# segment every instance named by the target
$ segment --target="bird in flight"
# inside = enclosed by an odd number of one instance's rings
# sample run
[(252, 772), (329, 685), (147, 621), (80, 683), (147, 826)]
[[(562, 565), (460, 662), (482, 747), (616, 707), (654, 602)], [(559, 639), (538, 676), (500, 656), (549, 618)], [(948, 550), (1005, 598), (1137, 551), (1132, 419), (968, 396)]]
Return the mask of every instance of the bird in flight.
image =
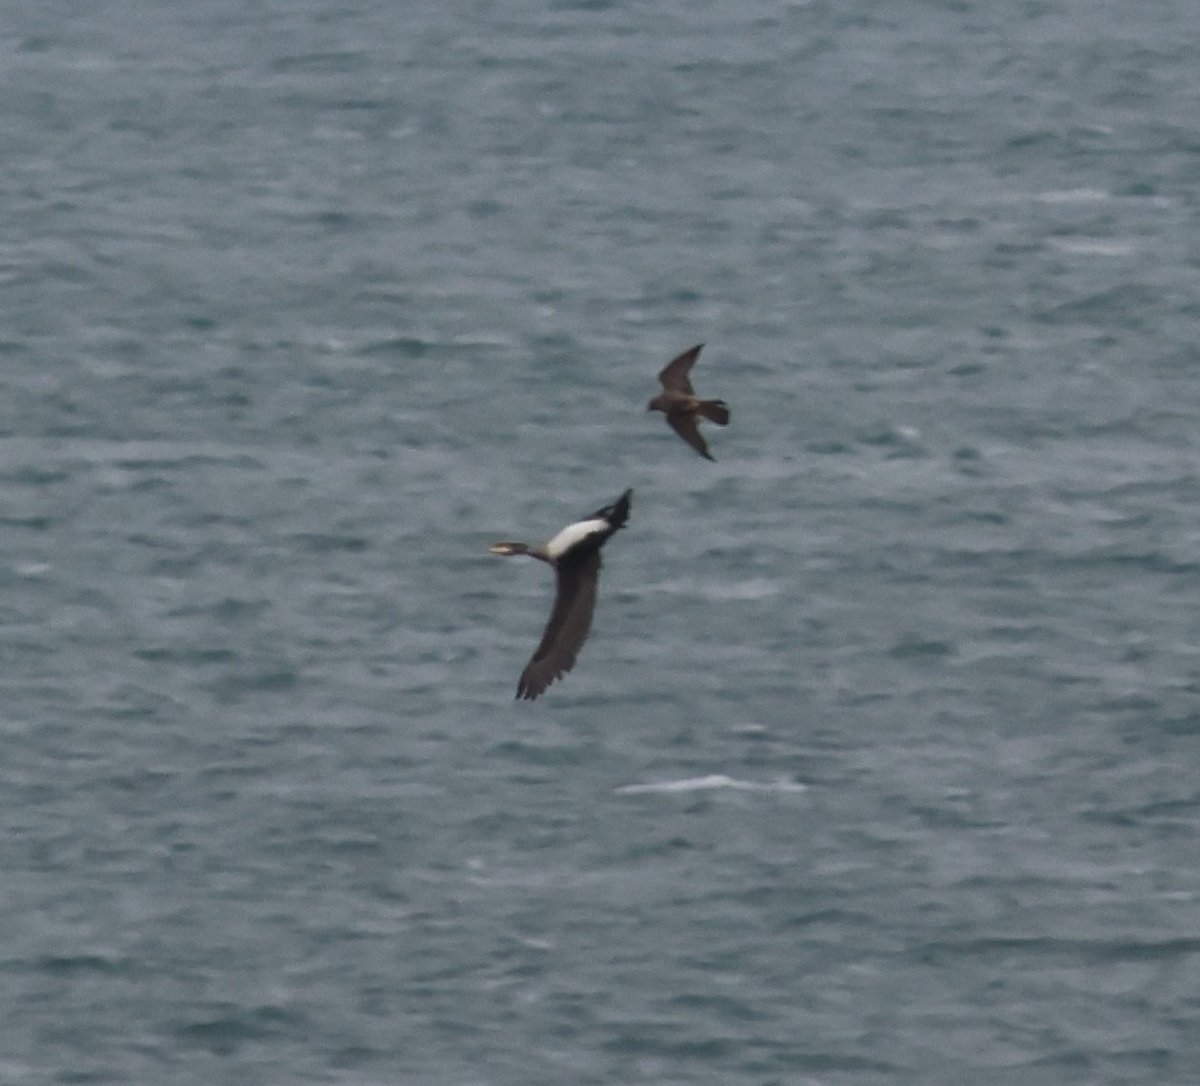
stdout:
[(628, 519), (632, 490), (628, 489), (613, 503), (562, 529), (545, 544), (533, 547), (521, 542), (498, 542), (490, 547), (490, 553), (504, 556), (527, 555), (548, 563), (556, 572), (556, 593), (552, 611), (538, 646), (519, 679), (516, 698), (534, 700), (549, 686), (573, 668), (579, 651), (588, 635), (593, 617), (598, 576), (601, 566), (600, 549), (610, 536), (625, 525)]
[(708, 460), (714, 460), (698, 427), (698, 417), (703, 417), (721, 426), (727, 425), (730, 418), (729, 408), (722, 399), (704, 400), (695, 395), (689, 377), (689, 373), (703, 346), (699, 344), (681, 354), (665, 366), (658, 376), (664, 391), (650, 401), (647, 409), (665, 412), (669, 424), (691, 447)]

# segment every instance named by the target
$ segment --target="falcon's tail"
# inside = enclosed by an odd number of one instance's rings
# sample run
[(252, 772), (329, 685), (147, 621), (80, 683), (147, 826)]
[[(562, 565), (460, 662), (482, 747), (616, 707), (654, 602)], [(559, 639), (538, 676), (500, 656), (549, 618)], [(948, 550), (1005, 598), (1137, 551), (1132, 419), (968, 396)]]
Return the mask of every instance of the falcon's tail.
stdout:
[(697, 411), (705, 418), (721, 426), (726, 426), (730, 419), (730, 412), (726, 403), (722, 400), (700, 400), (697, 404)]

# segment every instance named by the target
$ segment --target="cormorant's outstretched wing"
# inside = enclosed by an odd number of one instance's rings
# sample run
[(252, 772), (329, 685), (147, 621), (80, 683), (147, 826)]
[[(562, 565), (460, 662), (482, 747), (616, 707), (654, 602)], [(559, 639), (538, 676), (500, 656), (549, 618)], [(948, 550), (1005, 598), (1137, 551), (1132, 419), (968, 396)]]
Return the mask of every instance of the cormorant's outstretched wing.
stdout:
[(680, 355), (665, 366), (657, 377), (665, 389), (690, 395), (694, 394), (688, 375), (704, 344), (698, 344)]
[(575, 664), (578, 653), (589, 633), (594, 610), (598, 575), (601, 564), (599, 550), (595, 549), (556, 568), (557, 588), (553, 609), (538, 647), (519, 680), (516, 698), (535, 699), (554, 681), (570, 671)]
[(699, 432), (696, 413), (687, 411), (672, 411), (667, 414), (667, 420), (671, 427), (694, 449), (709, 461), (716, 459), (710, 453), (704, 438)]

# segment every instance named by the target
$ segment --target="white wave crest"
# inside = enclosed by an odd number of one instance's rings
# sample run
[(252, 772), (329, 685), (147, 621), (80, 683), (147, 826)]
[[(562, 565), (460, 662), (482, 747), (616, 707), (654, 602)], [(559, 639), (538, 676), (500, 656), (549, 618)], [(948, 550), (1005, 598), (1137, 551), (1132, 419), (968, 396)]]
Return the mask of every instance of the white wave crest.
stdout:
[(670, 794), (723, 789), (759, 792), (784, 793), (795, 793), (805, 791), (807, 786), (796, 781), (780, 780), (769, 782), (755, 782), (736, 779), (723, 774), (713, 774), (699, 777), (624, 785), (615, 789), (617, 794), (631, 795), (642, 794)]

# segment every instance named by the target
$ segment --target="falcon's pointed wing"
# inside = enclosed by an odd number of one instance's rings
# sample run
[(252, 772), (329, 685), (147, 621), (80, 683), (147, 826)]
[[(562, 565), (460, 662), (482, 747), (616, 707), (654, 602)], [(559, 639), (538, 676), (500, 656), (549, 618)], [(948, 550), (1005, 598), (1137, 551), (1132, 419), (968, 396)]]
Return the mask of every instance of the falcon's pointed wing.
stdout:
[(599, 550), (594, 550), (556, 568), (557, 586), (553, 609), (538, 647), (519, 679), (517, 697), (532, 700), (539, 696), (551, 683), (572, 669), (579, 651), (588, 635), (594, 610), (598, 575), (601, 564)]
[(714, 460), (709, 451), (706, 443), (698, 428), (696, 414), (692, 412), (678, 411), (668, 413), (667, 420), (671, 426), (691, 447), (708, 460)]
[(694, 394), (689, 378), (689, 373), (704, 344), (698, 344), (680, 355), (665, 366), (657, 377), (665, 389), (690, 395)]

